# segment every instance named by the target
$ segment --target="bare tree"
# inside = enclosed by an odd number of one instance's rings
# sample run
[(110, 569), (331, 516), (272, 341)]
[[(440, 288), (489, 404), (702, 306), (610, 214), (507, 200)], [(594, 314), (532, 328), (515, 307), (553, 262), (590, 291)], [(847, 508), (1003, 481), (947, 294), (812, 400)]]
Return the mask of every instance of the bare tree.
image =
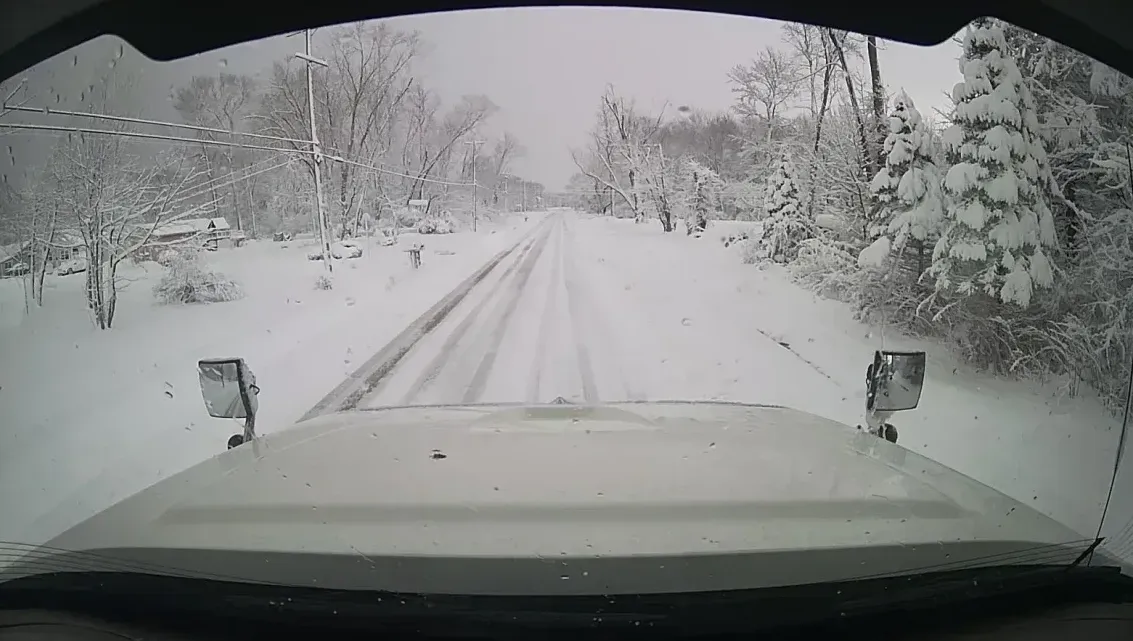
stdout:
[(500, 183), (500, 177), (508, 172), (509, 164), (514, 158), (523, 155), (524, 151), (517, 138), (509, 132), (505, 132), (501, 138), (496, 142), (489, 159), (489, 173), (484, 173), (478, 168), (478, 179), (489, 177), (491, 181), (493, 202), (498, 202)]
[(792, 23), (784, 26), (787, 41), (792, 45), (798, 57), (805, 62), (807, 69), (807, 80), (809, 87), (810, 116), (813, 121), (814, 129), (811, 147), (811, 156), (807, 173), (807, 181), (809, 188), (806, 199), (807, 213), (813, 215), (815, 206), (818, 183), (816, 179), (820, 165), (825, 161), (822, 146), (823, 129), (835, 89), (833, 85), (837, 65), (831, 40), (827, 37), (825, 28), (809, 25)]
[(588, 150), (571, 152), (574, 162), (580, 171), (616, 194), (629, 206), (635, 218), (641, 220), (645, 213), (642, 195), (656, 208), (658, 218), (666, 232), (673, 231), (672, 211), (665, 173), (667, 169), (661, 152), (657, 149), (663, 114), (654, 118), (638, 113), (632, 101), (618, 95), (613, 87), (609, 86), (601, 98), (597, 124), (591, 135), (591, 140)]
[[(31, 301), (41, 307), (43, 303), (43, 287), (59, 225), (59, 195), (50, 175), (44, 170), (26, 182), (13, 207), (20, 215), (19, 234), (29, 259), (29, 271), (27, 275), (31, 285), (26, 289)], [(55, 153), (48, 166), (59, 160), (59, 154)]]
[(747, 66), (737, 65), (730, 71), (728, 76), (738, 100), (735, 109), (741, 116), (757, 120), (765, 127), (765, 141), (770, 142), (775, 140), (776, 131), (785, 112), (796, 98), (805, 78), (799, 72), (797, 63), (788, 55), (772, 47), (767, 47)]
[(856, 118), (862, 157), (862, 166), (863, 176), (869, 177), (876, 173), (876, 155), (872, 153), (872, 147), (861, 108), (859, 106), (857, 94), (854, 87), (853, 76), (849, 68), (847, 60), (847, 34), (827, 28), (826, 33), (832, 46), (835, 57), (842, 70), (851, 106)]
[[(328, 69), (316, 73), (314, 78), (317, 126), (324, 152), (348, 160), (334, 164), (326, 176), (331, 182), (327, 192), (336, 196), (338, 228), (342, 237), (354, 233), (361, 219), (363, 190), (375, 183), (373, 166), (378, 166), (390, 153), (398, 120), (418, 86), (410, 74), (410, 65), (420, 51), (420, 36), (415, 32), (402, 32), (383, 24), (357, 23), (329, 30)], [(305, 74), (300, 63), (287, 62), (273, 65), (272, 77), (258, 118), (265, 123), (265, 131), (293, 140), (288, 146), (297, 151), (306, 151), (310, 135)], [(313, 178), (313, 160), (305, 155), (303, 160)], [(385, 186), (378, 180), (379, 190)]]
[(152, 159), (143, 159), (132, 151), (126, 137), (101, 134), (71, 133), (60, 148), (57, 161), (51, 165), (59, 206), (70, 214), (73, 225), (81, 235), (88, 260), (86, 275), (86, 297), (95, 325), (101, 329), (109, 329), (115, 320), (117, 295), (121, 281), (118, 274), (118, 266), (136, 251), (150, 242), (156, 228), (179, 218), (197, 214), (199, 209), (181, 209), (190, 194), (192, 184), (203, 175), (194, 169), (192, 161), (179, 149)]
[(410, 94), (407, 102), (405, 134), (403, 140), (401, 161), (406, 173), (412, 177), (407, 180), (406, 200), (417, 198), (431, 201), (440, 194), (441, 190), (430, 190), (430, 186), (449, 179), (450, 164), (458, 145), (470, 135), (498, 109), (486, 96), (466, 96), (447, 113), (441, 116), (439, 98), (422, 87), (416, 87)]
[[(194, 76), (187, 85), (178, 89), (174, 97), (174, 107), (187, 123), (234, 132), (244, 129), (249, 117), (254, 111), (257, 96), (255, 80), (248, 76), (223, 73), (216, 76)], [(227, 135), (208, 132), (197, 132), (202, 141), (197, 150), (197, 158), (205, 175), (210, 182), (209, 195), (214, 209), (223, 212), (224, 208), (216, 183), (227, 182), (231, 203), (230, 208), (238, 230), (245, 230), (242, 205), (249, 205), (247, 212), (251, 218), (253, 236), (255, 229), (254, 208), (250, 206), (254, 200), (253, 190), (257, 182), (254, 176), (245, 181), (222, 181), (217, 178), (239, 172), (250, 165), (254, 157), (249, 151), (232, 145), (224, 146), (209, 143), (227, 141), (233, 144), (237, 139), (234, 133)]]

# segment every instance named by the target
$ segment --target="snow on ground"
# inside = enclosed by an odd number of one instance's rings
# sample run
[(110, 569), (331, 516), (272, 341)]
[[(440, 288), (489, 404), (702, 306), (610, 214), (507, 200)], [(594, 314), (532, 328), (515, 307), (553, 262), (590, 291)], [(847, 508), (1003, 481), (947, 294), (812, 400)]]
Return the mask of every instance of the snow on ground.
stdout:
[[(861, 422), (864, 400), (864, 373), (875, 349), (924, 349), (930, 356), (923, 401), (917, 410), (894, 416), (902, 444), (1035, 507), (1078, 531), (1094, 535), (1110, 480), (1121, 423), (1091, 398), (1061, 399), (1034, 383), (999, 379), (971, 371), (934, 344), (885, 333), (855, 321), (847, 305), (820, 298), (793, 284), (784, 270), (741, 265), (737, 253), (724, 249), (720, 240), (744, 225), (724, 223), (697, 240), (680, 233), (663, 234), (657, 225), (601, 218), (580, 223), (591, 228), (578, 261), (592, 266), (592, 281), (600, 284), (622, 325), (638, 330), (624, 334), (644, 360), (634, 365), (650, 398), (714, 399), (785, 404), (853, 425)], [(1115, 505), (1112, 523), (1129, 521)], [(1116, 496), (1133, 497), (1133, 478), (1129, 490)]]
[[(200, 396), (195, 364), (200, 358), (238, 355), (248, 359), (261, 389), (257, 429), (264, 433), (289, 425), (417, 316), (537, 221), (516, 217), (500, 223), (483, 225), (480, 232), (425, 237), (404, 233), (397, 248), (365, 242), (363, 258), (335, 262), (335, 289), (319, 292), (313, 285), (323, 266), (305, 257), (315, 246), (314, 241), (252, 242), (245, 247), (204, 254), (210, 267), (240, 281), (248, 295), (240, 301), (207, 305), (162, 306), (155, 303), (150, 289), (164, 270), (152, 262), (125, 270), (132, 282), (121, 294), (114, 329), (102, 333), (92, 327), (85, 311), (82, 275), (49, 278), (44, 307), (19, 323), (24, 294), (18, 278), (0, 283), (0, 381), (0, 541), (39, 543), (114, 502), (223, 450), (228, 436), (241, 430), (238, 422), (209, 418)], [(411, 271), (404, 247), (424, 241), (421, 270)]]
[[(1111, 473), (1120, 423), (1091, 398), (1065, 399), (1033, 383), (999, 379), (968, 370), (937, 345), (895, 335), (857, 323), (847, 305), (819, 298), (792, 283), (784, 270), (741, 265), (734, 250), (724, 250), (722, 240), (743, 231), (743, 223), (718, 224), (698, 239), (678, 233), (663, 234), (655, 224), (568, 215), (528, 252), (503, 265), (403, 362), (402, 372), (369, 399), (369, 405), (510, 401), (545, 402), (559, 395), (576, 402), (649, 399), (724, 400), (788, 405), (852, 425), (861, 421), (864, 404), (864, 371), (875, 349), (925, 349), (931, 356), (921, 407), (894, 418), (901, 432), (900, 443), (1029, 504), (1086, 535), (1095, 533)], [(1128, 523), (1122, 507), (1114, 506), (1112, 523)]]
[[(504, 224), (497, 232), (427, 238), (423, 270), (411, 272), (403, 251), (370, 246), (362, 260), (341, 262), (334, 291), (314, 291), (318, 264), (304, 260), (308, 247), (262, 243), (210, 256), (213, 267), (241, 279), (250, 296), (242, 301), (207, 306), (155, 307), (148, 289), (157, 274), (146, 274), (123, 295), (120, 321), (110, 333), (92, 330), (82, 310), (81, 276), (54, 279), (45, 309), (18, 326), (0, 329), (0, 513), (0, 540), (38, 542), (123, 497), (219, 451), (238, 424), (207, 418), (197, 389), (195, 361), (205, 356), (240, 355), (248, 359), (262, 388), (258, 425), (264, 433), (287, 426), (392, 337), (487, 259), (543, 220), (546, 224), (525, 249), (501, 263), (436, 330), (411, 351), (367, 405), (509, 401), (545, 402), (557, 396), (583, 401), (711, 399), (787, 405), (853, 425), (859, 422), (864, 404), (864, 370), (876, 348), (927, 350), (930, 364), (921, 407), (895, 416), (902, 444), (1037, 508), (1080, 532), (1093, 535), (1110, 477), (1120, 423), (1089, 398), (1062, 399), (1034, 384), (990, 378), (962, 367), (938, 346), (884, 333), (856, 322), (846, 305), (818, 298), (793, 284), (783, 270), (745, 265), (720, 240), (745, 225), (716, 223), (700, 239), (625, 220), (552, 213)], [(1111, 523), (1130, 524), (1133, 469), (1122, 475)], [(1133, 528), (1112, 527), (1118, 546), (1130, 547)], [(9, 285), (0, 296), (5, 305), (20, 295)]]

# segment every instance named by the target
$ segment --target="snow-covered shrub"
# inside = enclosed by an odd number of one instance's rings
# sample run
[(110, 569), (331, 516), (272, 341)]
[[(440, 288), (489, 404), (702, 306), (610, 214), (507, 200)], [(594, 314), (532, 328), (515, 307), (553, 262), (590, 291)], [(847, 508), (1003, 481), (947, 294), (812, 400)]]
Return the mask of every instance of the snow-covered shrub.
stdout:
[(454, 225), (451, 219), (444, 217), (434, 216), (430, 216), (423, 219), (417, 224), (416, 231), (421, 234), (449, 234), (454, 232)]
[(744, 241), (748, 240), (750, 236), (748, 231), (744, 230), (731, 233), (727, 233), (720, 236), (720, 240), (724, 247), (726, 248)]
[(325, 273), (323, 273), (316, 277), (314, 285), (316, 290), (329, 290), (333, 289), (333, 281), (329, 275)]
[(686, 159), (682, 164), (682, 186), (685, 193), (683, 207), (686, 211), (684, 218), (686, 233), (690, 235), (704, 232), (714, 215), (718, 215), (721, 203), (721, 195), (724, 185), (718, 174), (711, 169), (692, 159)]
[(333, 244), (331, 247), (331, 254), (334, 259), (355, 259), (360, 258), (363, 254), (363, 249), (356, 241), (348, 240), (344, 240)]
[(1110, 403), (1124, 405), (1133, 345), (1133, 228), (1133, 211), (1120, 206), (1111, 212), (1093, 220), (1082, 242), (1088, 251), (1081, 252), (1068, 281), (1059, 283), (1063, 305), (1068, 311), (1059, 319), (1058, 330), (1051, 339), (1057, 337), (1060, 351), (1071, 352), (1072, 367), (1068, 370), (1082, 377)]
[(173, 252), (170, 256), (166, 272), (154, 287), (153, 292), (158, 301), (165, 304), (214, 303), (236, 300), (243, 297), (244, 293), (239, 283), (219, 273), (207, 269), (201, 262), (198, 252), (187, 249)]
[(188, 251), (188, 249), (180, 250), (173, 248), (165, 249), (158, 252), (155, 259), (158, 264), (165, 267), (169, 267), (177, 258), (181, 251)]
[(1024, 308), (1032, 304), (1034, 291), (1052, 286), (1055, 272), (1047, 253), (1057, 245), (1054, 221), (1047, 200), (1052, 178), (1045, 149), (1039, 134), (1034, 100), (1006, 44), (1002, 25), (994, 19), (976, 19), (966, 32), (960, 65), (965, 79), (953, 88), (953, 124), (942, 136), (950, 166), (943, 184), (951, 200), (945, 216), (945, 228), (935, 247), (931, 272), (935, 277), (937, 290), (951, 297), (985, 296)]
[(766, 257), (762, 252), (762, 247), (758, 241), (745, 238), (736, 243), (741, 259), (744, 264), (757, 264), (764, 261)]
[(421, 219), (420, 214), (415, 210), (408, 208), (403, 208), (394, 213), (395, 222), (398, 228), (415, 228)]
[(791, 265), (792, 276), (803, 286), (822, 296), (845, 302), (856, 303), (859, 293), (860, 273), (857, 268), (854, 247), (848, 243), (821, 236), (799, 241), (797, 257)]

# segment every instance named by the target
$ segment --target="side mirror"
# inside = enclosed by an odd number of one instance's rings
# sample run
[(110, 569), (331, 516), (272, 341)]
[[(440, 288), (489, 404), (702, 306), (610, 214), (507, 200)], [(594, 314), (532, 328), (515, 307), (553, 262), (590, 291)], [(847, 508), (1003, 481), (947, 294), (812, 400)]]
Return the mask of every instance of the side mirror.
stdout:
[(927, 358), (924, 351), (910, 352), (876, 351), (873, 364), (867, 369), (867, 383), (866, 406), (869, 412), (893, 412), (913, 409), (917, 407), (922, 392)]
[(253, 420), (258, 408), (258, 396), (259, 389), (255, 382), (255, 376), (242, 358), (201, 359), (198, 364), (199, 381), (206, 408), (211, 416), (217, 418), (243, 418)]

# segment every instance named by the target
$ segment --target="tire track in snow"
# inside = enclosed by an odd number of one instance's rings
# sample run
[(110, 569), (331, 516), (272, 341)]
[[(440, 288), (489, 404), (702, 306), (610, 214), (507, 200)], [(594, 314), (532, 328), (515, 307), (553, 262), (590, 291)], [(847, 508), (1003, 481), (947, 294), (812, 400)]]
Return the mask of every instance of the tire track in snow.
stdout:
[(502, 342), (510, 320), (526, 287), (535, 265), (545, 249), (550, 237), (550, 229), (535, 241), (535, 246), (526, 257), (515, 277), (515, 286), (511, 290), (502, 314), (489, 338), (488, 348), (474, 373), (463, 396), (463, 403), (475, 403), (482, 395)]
[[(623, 346), (612, 339), (613, 333), (602, 310), (607, 309), (595, 302), (593, 278), (582, 277), (583, 286), (573, 285), (579, 282), (576, 276), (579, 272), (571, 261), (571, 268), (565, 278), (569, 291), (573, 289), (576, 299), (581, 299), (583, 308), (590, 312), (585, 316), (589, 321), (589, 332), (581, 332), (592, 340), (587, 341), (591, 349), (598, 349), (599, 353), (607, 355), (610, 367), (616, 369), (618, 382), (625, 394), (625, 399), (610, 399), (619, 400), (641, 401), (645, 400), (645, 395), (629, 382), (630, 378), (626, 376)], [(569, 240), (569, 251), (573, 251), (575, 239), (573, 225), (576, 221), (572, 221), (572, 227), (566, 235)], [(575, 307), (580, 307), (576, 302)], [(576, 327), (581, 323), (576, 322)]]
[(470, 291), (501, 263), (532, 238), (537, 236), (542, 228), (542, 224), (534, 229), (523, 234), (520, 240), (496, 255), (400, 333), (389, 343), (370, 358), (302, 416), (299, 422), (324, 414), (351, 409), (358, 406), (365, 398), (372, 396), (374, 391), (390, 374), (412, 348), (427, 334), (437, 327), (458, 304), (467, 296)]
[[(589, 352), (584, 340), (582, 340), (583, 331), (582, 314), (579, 305), (578, 289), (573, 277), (575, 269), (574, 264), (573, 247), (568, 247), (563, 253), (563, 268), (568, 310), (572, 324), (575, 347), (582, 385), (584, 400), (588, 403), (597, 403), (599, 399)], [(566, 236), (567, 243), (573, 245), (573, 229)]]
[(529, 403), (538, 403), (543, 370), (547, 358), (548, 340), (558, 297), (553, 293), (560, 280), (562, 272), (564, 236), (564, 223), (560, 220), (557, 231), (556, 242), (550, 280), (551, 284), (540, 322), (537, 338), (535, 358), (532, 365), (526, 397)]
[(534, 246), (536, 239), (532, 238), (523, 247), (516, 261), (511, 263), (489, 292), (461, 322), (446, 339), (441, 348), (403, 398), (402, 405), (409, 405), (432, 384), (446, 366), (460, 341), (480, 317), (482, 312), (508, 282), (513, 273), (519, 268)]
[(815, 371), (839, 387), (843, 387), (840, 383), (816, 364), (799, 353), (789, 346), (789, 344), (775, 338), (767, 332), (758, 327), (755, 327), (756, 331), (766, 338), (787, 351), (809, 366)]

